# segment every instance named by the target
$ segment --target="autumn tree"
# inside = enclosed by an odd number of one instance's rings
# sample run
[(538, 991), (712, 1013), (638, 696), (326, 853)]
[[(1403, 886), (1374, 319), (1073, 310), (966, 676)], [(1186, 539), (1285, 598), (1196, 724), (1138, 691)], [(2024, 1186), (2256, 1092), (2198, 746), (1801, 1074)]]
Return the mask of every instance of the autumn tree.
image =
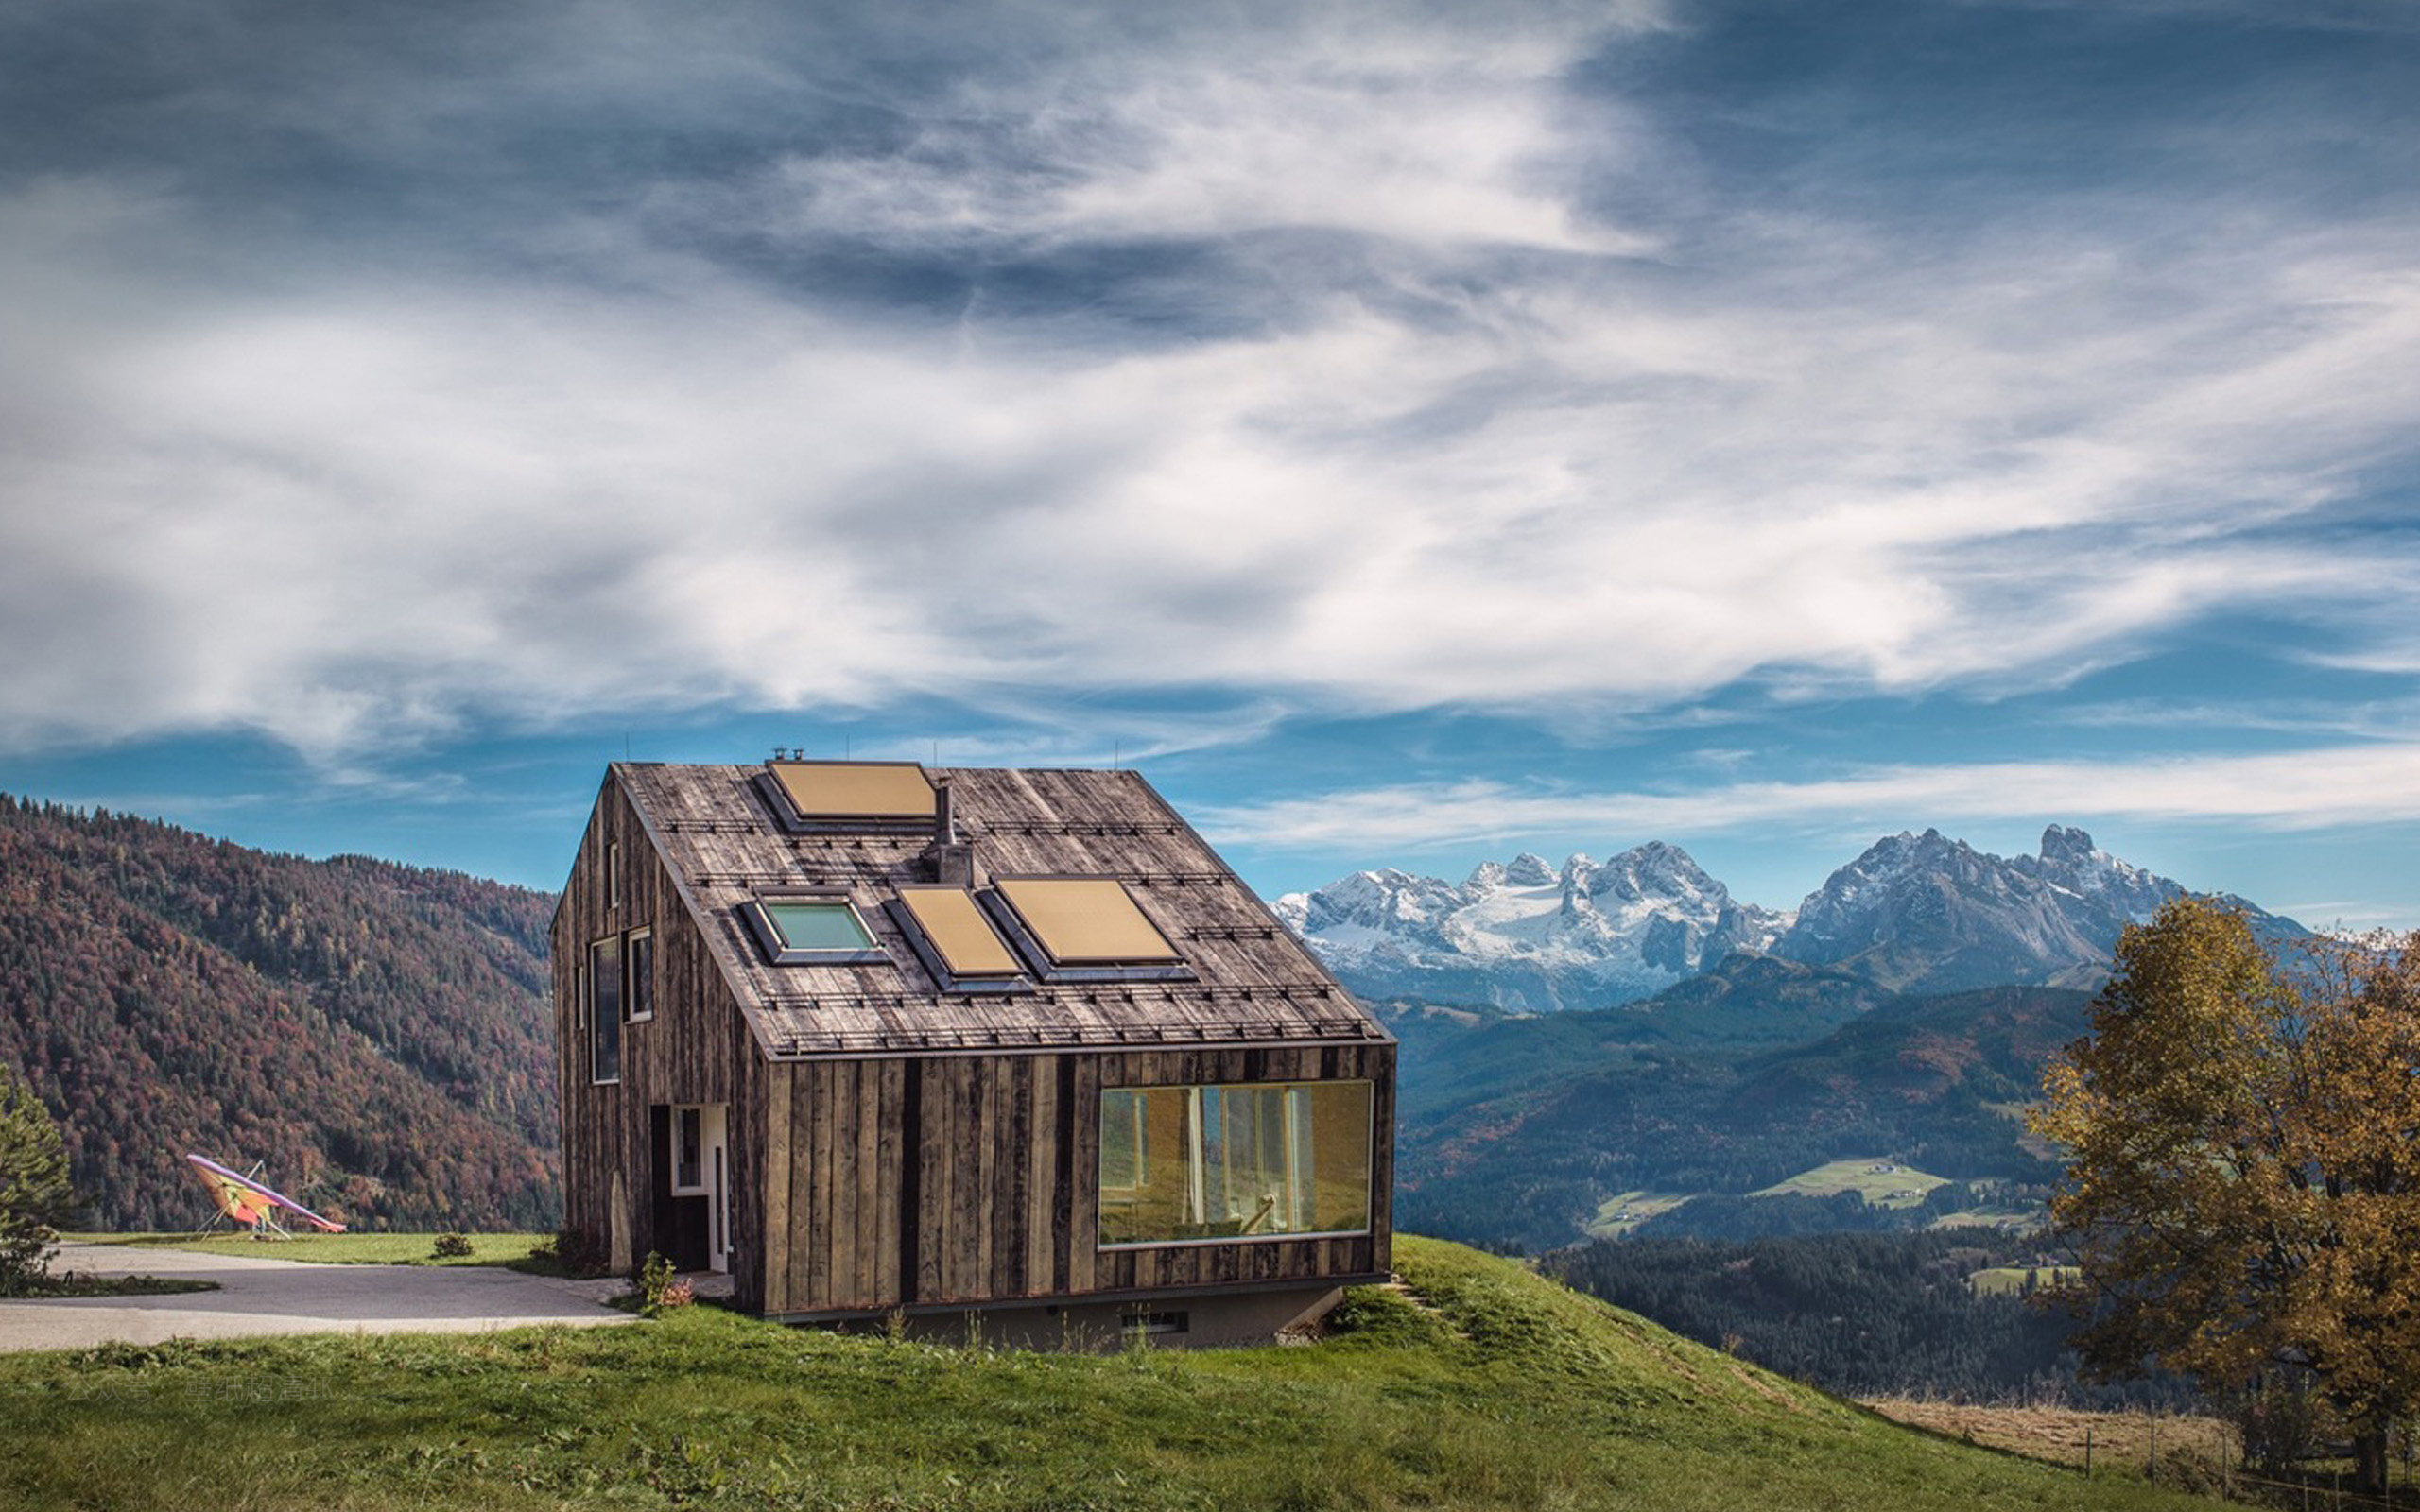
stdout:
[(0, 1295), (7, 1295), (41, 1272), (54, 1243), (57, 1228), (68, 1221), (76, 1206), (61, 1137), (46, 1109), (4, 1061), (0, 1063)]
[(2306, 1366), (2354, 1432), (2360, 1480), (2372, 1490), (2384, 1486), (2389, 1433), (2420, 1400), (2420, 938), (2318, 941), (2284, 969), (2237, 911), (2189, 897), (2123, 933), (2112, 979), (2094, 1005), (2092, 1031), (2051, 1063), (2034, 1129), (2065, 1147), (2070, 1162), (2050, 1216), (2074, 1247), (2090, 1293), (2089, 1319), (2074, 1342), (2104, 1376), (2156, 1364), (2219, 1388), (2247, 1388), (2278, 1365)]

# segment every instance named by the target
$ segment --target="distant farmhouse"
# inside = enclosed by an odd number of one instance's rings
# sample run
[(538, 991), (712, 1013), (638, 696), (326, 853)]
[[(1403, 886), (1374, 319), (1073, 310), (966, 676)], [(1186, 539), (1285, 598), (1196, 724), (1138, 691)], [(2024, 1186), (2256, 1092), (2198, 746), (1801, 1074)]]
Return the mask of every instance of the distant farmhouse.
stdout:
[(1142, 1331), (1175, 1344), (1262, 1339), (1390, 1269), (1395, 1045), (1145, 780), (1131, 771), (962, 769), (777, 759), (760, 765), (611, 765), (552, 924), (567, 1224), (620, 1270), (653, 1249), (685, 1269), (728, 1271), (741, 1305), (786, 1321), (961, 1318), (973, 1311), (996, 1336), (1093, 1343)]

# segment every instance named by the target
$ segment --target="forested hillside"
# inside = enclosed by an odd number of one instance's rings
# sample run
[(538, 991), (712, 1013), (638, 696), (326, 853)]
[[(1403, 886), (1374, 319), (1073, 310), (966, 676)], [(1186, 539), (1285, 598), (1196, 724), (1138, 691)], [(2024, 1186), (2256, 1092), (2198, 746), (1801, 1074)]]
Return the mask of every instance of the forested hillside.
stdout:
[(0, 798), (0, 1058), (19, 1068), (60, 1121), (93, 1222), (109, 1227), (189, 1227), (209, 1210), (180, 1158), (196, 1150), (242, 1168), (258, 1160), (289, 1194), (366, 1226), (552, 1228), (557, 1220), (557, 1132), (545, 948), (552, 896), (456, 874), (348, 856), (321, 862), (257, 851), (146, 820)]
[(2185, 1383), (2164, 1376), (2105, 1383), (2082, 1382), (2066, 1339), (2076, 1324), (2063, 1310), (2033, 1305), (2014, 1287), (2003, 1294), (1970, 1285), (1970, 1278), (1998, 1269), (2015, 1280), (2043, 1274), (2062, 1257), (2041, 1252), (2038, 1242), (1971, 1230), (1887, 1235), (1837, 1233), (1727, 1243), (1692, 1240), (1603, 1241), (1546, 1255), (1540, 1267), (1582, 1290), (1700, 1341), (1846, 1396), (1911, 1395), (1976, 1401), (2060, 1400), (2078, 1405), (2177, 1404), (2191, 1399)]
[(2025, 1144), (2018, 1111), (2034, 1095), (2047, 1057), (2086, 1026), (2088, 994), (2047, 988), (2003, 988), (1935, 997), (1895, 997), (1841, 972), (1759, 957), (1736, 957), (1714, 971), (1637, 1005), (1527, 1019), (1398, 1007), (1386, 1016), (1403, 1043), (1397, 1224), (1496, 1248), (1540, 1250), (1571, 1243), (1605, 1199), (1629, 1191), (1745, 1194), (1839, 1157), (1888, 1157), (1944, 1177), (2034, 1187), (2053, 1179), (2057, 1168)]

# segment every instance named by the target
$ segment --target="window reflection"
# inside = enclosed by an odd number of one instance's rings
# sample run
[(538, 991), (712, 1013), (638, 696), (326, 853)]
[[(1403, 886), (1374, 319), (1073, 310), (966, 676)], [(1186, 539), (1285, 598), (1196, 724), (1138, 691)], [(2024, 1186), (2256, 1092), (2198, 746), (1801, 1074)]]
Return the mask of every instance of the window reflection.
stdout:
[(1099, 1243), (1104, 1246), (1367, 1230), (1370, 1206), (1371, 1085), (1367, 1080), (1332, 1082), (1105, 1089), (1100, 1105)]

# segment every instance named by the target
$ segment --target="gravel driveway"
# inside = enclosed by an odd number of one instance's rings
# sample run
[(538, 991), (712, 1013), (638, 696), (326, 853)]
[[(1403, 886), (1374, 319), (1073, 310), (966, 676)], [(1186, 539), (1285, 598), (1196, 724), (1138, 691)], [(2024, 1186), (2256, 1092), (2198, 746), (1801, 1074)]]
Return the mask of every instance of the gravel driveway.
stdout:
[(602, 1304), (627, 1287), (620, 1280), (579, 1281), (531, 1276), (496, 1267), (331, 1264), (131, 1246), (66, 1245), (60, 1247), (50, 1268), (101, 1274), (137, 1274), (214, 1281), (221, 1290), (165, 1296), (0, 1301), (0, 1350), (82, 1349), (115, 1340), (149, 1345), (176, 1336), (209, 1338), (299, 1332), (475, 1332), (532, 1324), (602, 1325), (630, 1322), (632, 1315)]

